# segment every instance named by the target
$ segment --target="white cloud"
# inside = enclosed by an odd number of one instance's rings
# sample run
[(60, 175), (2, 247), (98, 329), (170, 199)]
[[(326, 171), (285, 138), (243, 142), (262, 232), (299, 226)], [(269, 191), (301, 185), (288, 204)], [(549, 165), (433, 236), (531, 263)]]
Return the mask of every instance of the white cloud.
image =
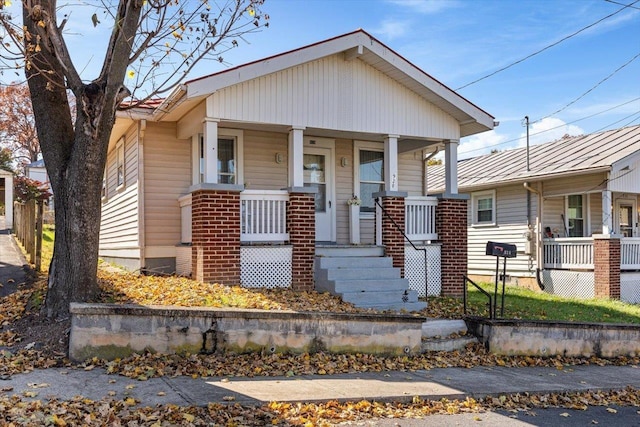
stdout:
[(484, 154), (490, 153), (492, 149), (501, 149), (501, 145), (507, 141), (507, 136), (499, 134), (494, 130), (493, 130), (466, 138), (461, 141), (458, 151), (458, 159), (464, 159), (474, 157)]
[[(559, 139), (566, 135), (575, 136), (581, 135), (586, 132), (578, 126), (570, 124), (566, 124), (563, 120), (553, 117), (549, 117), (537, 122), (530, 124), (529, 133), (529, 137), (530, 145), (534, 145), (554, 141)], [(521, 133), (517, 146), (520, 147), (526, 146), (526, 131)]]
[(371, 31), (373, 34), (382, 36), (384, 38), (390, 40), (405, 35), (410, 27), (410, 21), (386, 19), (382, 22), (380, 27)]

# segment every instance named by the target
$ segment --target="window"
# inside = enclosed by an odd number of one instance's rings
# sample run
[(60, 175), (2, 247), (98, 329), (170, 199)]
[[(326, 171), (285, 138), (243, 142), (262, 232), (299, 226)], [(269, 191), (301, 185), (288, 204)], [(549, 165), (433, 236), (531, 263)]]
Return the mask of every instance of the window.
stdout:
[(372, 150), (365, 148), (357, 148), (358, 167), (357, 172), (358, 177), (356, 184), (358, 186), (357, 191), (361, 200), (360, 212), (375, 212), (375, 204), (373, 196), (374, 193), (384, 191), (384, 152), (381, 150)]
[(471, 198), (472, 204), (472, 224), (477, 225), (496, 225), (495, 190), (482, 192), (473, 193)]
[(584, 226), (585, 222), (584, 219), (585, 215), (584, 208), (584, 199), (583, 195), (567, 195), (566, 210), (568, 237), (584, 237), (585, 233)]
[(116, 150), (116, 185), (118, 189), (124, 186), (125, 182), (125, 158), (124, 141), (123, 137), (118, 144)]
[[(241, 174), (242, 138), (242, 131), (227, 129), (220, 129), (219, 133), (217, 153), (218, 171), (218, 183), (223, 184), (241, 184), (242, 179)], [(197, 169), (194, 168), (194, 174), (193, 178), (194, 184), (205, 182), (205, 143), (203, 134), (198, 134), (197, 143), (194, 147), (194, 165), (197, 165)]]

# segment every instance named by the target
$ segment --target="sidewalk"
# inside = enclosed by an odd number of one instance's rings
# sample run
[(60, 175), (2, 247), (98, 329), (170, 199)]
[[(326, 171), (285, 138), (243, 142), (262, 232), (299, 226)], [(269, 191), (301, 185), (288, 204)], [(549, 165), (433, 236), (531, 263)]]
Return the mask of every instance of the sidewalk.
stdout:
[(227, 403), (260, 404), (272, 401), (305, 402), (319, 402), (331, 400), (356, 401), (364, 399), (380, 401), (409, 401), (415, 396), (435, 400), (443, 398), (454, 399), (527, 392), (536, 393), (572, 391), (621, 389), (627, 386), (640, 387), (640, 369), (635, 366), (576, 366), (561, 370), (543, 367), (507, 368), (506, 367), (440, 368), (427, 371), (364, 373), (321, 376), (238, 378), (225, 379), (219, 378), (163, 377), (140, 381), (116, 375), (107, 375), (103, 369), (97, 368), (92, 370), (52, 368), (14, 376), (6, 380), (0, 380), (0, 390), (9, 390), (7, 394), (26, 395), (39, 399), (55, 396), (59, 400), (69, 400), (78, 395), (94, 400), (136, 398), (140, 407), (166, 404), (206, 406), (210, 402)]
[(27, 262), (7, 229), (4, 216), (0, 216), (0, 286), (0, 298), (15, 292), (18, 285), (26, 280), (26, 275), (23, 267)]

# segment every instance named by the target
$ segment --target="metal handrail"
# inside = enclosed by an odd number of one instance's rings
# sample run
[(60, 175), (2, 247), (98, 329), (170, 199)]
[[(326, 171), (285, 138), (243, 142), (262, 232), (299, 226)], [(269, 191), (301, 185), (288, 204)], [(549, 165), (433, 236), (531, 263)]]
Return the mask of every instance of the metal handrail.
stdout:
[(425, 301), (428, 306), (428, 275), (427, 248), (418, 248), (395, 221), (388, 213), (385, 209), (381, 204), (377, 198), (375, 198), (374, 201), (388, 219), (390, 219), (392, 223), (395, 227), (416, 251), (422, 251), (424, 255), (424, 275), (425, 281), (424, 285), (425, 293)]
[(489, 318), (491, 319), (495, 318), (495, 315), (493, 307), (493, 300), (490, 294), (465, 275), (463, 275), (463, 300), (464, 314), (467, 315), (467, 283), (471, 283), (475, 287), (487, 297), (489, 301)]

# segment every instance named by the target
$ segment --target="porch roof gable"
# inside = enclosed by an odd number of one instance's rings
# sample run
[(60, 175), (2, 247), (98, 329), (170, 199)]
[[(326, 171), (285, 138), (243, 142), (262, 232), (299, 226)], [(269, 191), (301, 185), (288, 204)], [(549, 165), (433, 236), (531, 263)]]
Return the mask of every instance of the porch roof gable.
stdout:
[(332, 55), (343, 53), (347, 60), (358, 58), (408, 88), (453, 117), (459, 123), (461, 136), (466, 136), (493, 129), (495, 118), (425, 72), (361, 29), (352, 32), (296, 49), (189, 81), (177, 88), (157, 110), (165, 113), (173, 108), (176, 100), (182, 98), (180, 109), (185, 109), (186, 105), (202, 99), (218, 90)]

